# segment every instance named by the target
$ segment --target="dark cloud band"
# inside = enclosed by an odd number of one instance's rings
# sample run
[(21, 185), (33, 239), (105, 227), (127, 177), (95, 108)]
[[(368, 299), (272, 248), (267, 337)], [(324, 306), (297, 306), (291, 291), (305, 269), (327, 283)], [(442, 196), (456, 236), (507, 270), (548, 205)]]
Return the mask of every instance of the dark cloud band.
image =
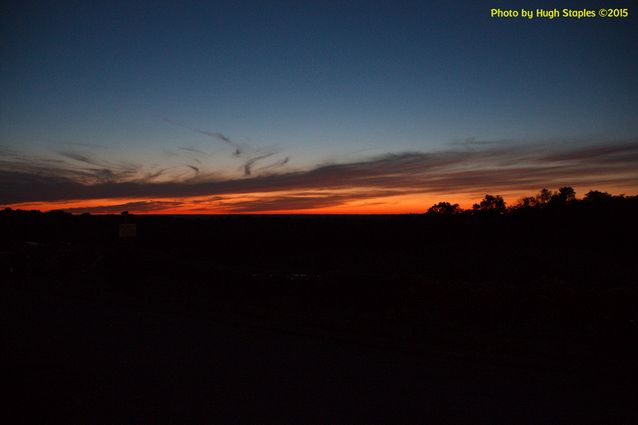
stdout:
[[(284, 173), (252, 176), (248, 171), (245, 178), (227, 179), (202, 178), (180, 181), (157, 182), (150, 178), (132, 178), (128, 169), (98, 178), (96, 160), (85, 161), (90, 171), (58, 167), (50, 163), (30, 163), (9, 158), (0, 162), (0, 203), (5, 205), (23, 202), (45, 202), (71, 200), (121, 198), (174, 198), (251, 193), (316, 190), (336, 192), (332, 198), (318, 197), (289, 198), (287, 203), (312, 207), (314, 200), (314, 206), (346, 202), (346, 197), (336, 191), (353, 190), (361, 192), (390, 191), (394, 194), (425, 193), (439, 194), (452, 193), (456, 194), (489, 191), (535, 190), (544, 186), (569, 185), (595, 187), (602, 184), (627, 187), (635, 192), (638, 188), (638, 140), (621, 142), (592, 144), (574, 147), (556, 144), (537, 145), (488, 145), (475, 149), (462, 148), (434, 153), (418, 152), (393, 153), (353, 162), (321, 165), (309, 170)], [(244, 165), (249, 169), (263, 156), (254, 158)], [(87, 180), (86, 172), (95, 178)], [(188, 166), (197, 173), (197, 167)], [(279, 205), (287, 204), (279, 199)]]

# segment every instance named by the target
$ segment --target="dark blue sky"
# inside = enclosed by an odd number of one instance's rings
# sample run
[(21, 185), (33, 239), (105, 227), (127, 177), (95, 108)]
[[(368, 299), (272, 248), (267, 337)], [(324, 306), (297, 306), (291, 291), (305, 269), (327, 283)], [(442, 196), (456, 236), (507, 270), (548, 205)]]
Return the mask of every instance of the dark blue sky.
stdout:
[[(540, 143), (591, 144), (635, 140), (638, 133), (638, 32), (635, 2), (613, 2), (629, 6), (631, 18), (611, 20), (500, 20), (488, 17), (490, 7), (517, 8), (603, 6), (593, 1), (471, 1), (397, 2), (297, 2), (161, 2), (11, 2), (3, 6), (0, 27), (2, 42), (0, 85), (0, 144), (6, 150), (45, 159), (70, 161), (59, 152), (97, 155), (103, 163), (134, 162), (148, 171), (164, 167), (194, 166), (200, 171), (228, 177), (245, 174), (246, 160), (269, 155), (256, 161), (269, 170), (281, 163), (281, 171), (308, 169), (327, 162), (354, 161), (389, 153), (446, 151), (462, 142), (499, 141), (515, 146)], [(239, 146), (246, 155), (232, 155)], [(172, 178), (183, 178), (182, 172), (174, 171)]]

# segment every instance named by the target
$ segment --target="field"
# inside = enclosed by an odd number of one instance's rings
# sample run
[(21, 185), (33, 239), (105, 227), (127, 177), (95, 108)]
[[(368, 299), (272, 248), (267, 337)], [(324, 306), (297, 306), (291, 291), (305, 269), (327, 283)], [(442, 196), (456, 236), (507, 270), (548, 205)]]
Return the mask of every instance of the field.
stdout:
[(226, 422), (275, 423), (424, 423), (631, 423), (638, 419), (635, 406), (638, 348), (638, 285), (636, 204), (628, 202), (607, 207), (581, 205), (556, 209), (516, 211), (504, 215), (310, 216), (129, 216), (126, 220), (136, 225), (136, 237), (118, 238), (118, 230), (125, 217), (10, 211), (0, 213), (2, 277), (3, 346), (5, 375), (24, 422), (55, 423)]

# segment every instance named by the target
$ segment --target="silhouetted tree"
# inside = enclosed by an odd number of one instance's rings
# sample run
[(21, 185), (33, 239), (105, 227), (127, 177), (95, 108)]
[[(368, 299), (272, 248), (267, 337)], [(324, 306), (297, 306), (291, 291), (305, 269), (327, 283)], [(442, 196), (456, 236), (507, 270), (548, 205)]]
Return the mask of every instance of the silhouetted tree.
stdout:
[(439, 202), (428, 209), (428, 214), (445, 215), (457, 214), (462, 212), (462, 210), (458, 204), (451, 204), (448, 202)]
[(573, 188), (568, 186), (565, 186), (558, 189), (558, 191), (552, 191), (546, 188), (541, 189), (537, 195), (533, 196), (528, 196), (521, 199), (516, 207), (519, 208), (527, 208), (542, 207), (548, 205), (562, 205), (576, 201), (576, 194)]
[(552, 198), (554, 194), (552, 191), (546, 188), (544, 188), (540, 190), (540, 191), (536, 198), (537, 198), (538, 204), (542, 205), (545, 204), (549, 203)]
[(572, 202), (576, 199), (575, 192), (573, 188), (568, 186), (559, 188), (558, 192), (553, 193), (550, 200), (551, 203), (556, 204), (563, 205)]
[(518, 208), (532, 208), (537, 206), (538, 204), (538, 200), (536, 197), (532, 196), (527, 196), (522, 198), (516, 206)]
[(506, 210), (506, 203), (500, 195), (495, 195), (486, 194), (483, 200), (478, 204), (473, 204), (473, 210), (479, 212), (486, 212), (498, 214), (503, 214)]
[(606, 192), (602, 192), (597, 190), (590, 190), (585, 196), (583, 200), (589, 202), (599, 202), (608, 201), (612, 199), (613, 197), (614, 196)]

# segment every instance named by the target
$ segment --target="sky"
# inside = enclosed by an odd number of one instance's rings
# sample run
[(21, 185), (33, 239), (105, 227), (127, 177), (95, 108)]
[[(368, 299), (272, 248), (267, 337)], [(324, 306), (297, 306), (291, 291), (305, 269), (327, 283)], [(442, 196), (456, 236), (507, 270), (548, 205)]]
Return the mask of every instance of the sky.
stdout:
[(629, 194), (638, 194), (638, 9), (634, 2), (614, 0), (613, 7), (628, 7), (628, 19), (491, 19), (490, 8), (593, 8), (612, 5), (594, 1), (462, 1), (256, 1), (214, 1), (4, 2), (0, 10), (0, 206), (39, 210), (64, 209), (71, 212), (113, 213), (125, 210), (141, 213), (419, 213), (441, 200), (468, 207), (488, 193), (503, 195), (509, 204), (544, 187), (574, 186), (579, 196), (592, 189)]

